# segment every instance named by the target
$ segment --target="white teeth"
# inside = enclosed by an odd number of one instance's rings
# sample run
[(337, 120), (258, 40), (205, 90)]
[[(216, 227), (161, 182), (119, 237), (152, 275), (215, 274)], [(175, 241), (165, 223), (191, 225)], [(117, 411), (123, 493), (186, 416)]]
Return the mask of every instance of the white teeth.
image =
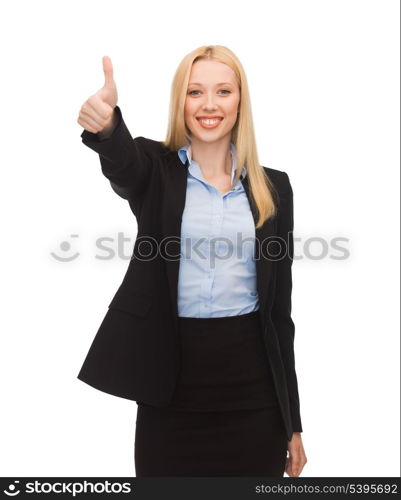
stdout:
[(213, 119), (215, 120), (209, 119), (201, 119), (200, 121), (205, 124), (210, 125), (214, 124), (220, 121), (219, 119)]

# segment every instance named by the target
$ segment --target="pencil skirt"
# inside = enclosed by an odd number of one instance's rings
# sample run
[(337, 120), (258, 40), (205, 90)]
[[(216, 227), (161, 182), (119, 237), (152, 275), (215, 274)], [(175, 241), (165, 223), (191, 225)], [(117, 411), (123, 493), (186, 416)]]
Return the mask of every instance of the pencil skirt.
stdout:
[(181, 346), (181, 367), (172, 401), (168, 407), (160, 408), (138, 401), (135, 436), (135, 462), (136, 476), (250, 476), (283, 477), (287, 454), (287, 437), (262, 336), (258, 310), (244, 315), (209, 318), (195, 318), (179, 317), (179, 330)]

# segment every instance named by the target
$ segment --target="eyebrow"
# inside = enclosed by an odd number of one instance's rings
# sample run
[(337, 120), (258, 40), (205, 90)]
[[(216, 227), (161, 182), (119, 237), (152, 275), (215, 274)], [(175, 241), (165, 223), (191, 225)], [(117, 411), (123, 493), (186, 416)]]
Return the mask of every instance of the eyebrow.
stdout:
[[(233, 86), (233, 84), (229, 82), (219, 82), (221, 83), (217, 83), (216, 86), (225, 85), (229, 85)], [(191, 82), (187, 85), (198, 85), (202, 86), (202, 84), (197, 82)]]

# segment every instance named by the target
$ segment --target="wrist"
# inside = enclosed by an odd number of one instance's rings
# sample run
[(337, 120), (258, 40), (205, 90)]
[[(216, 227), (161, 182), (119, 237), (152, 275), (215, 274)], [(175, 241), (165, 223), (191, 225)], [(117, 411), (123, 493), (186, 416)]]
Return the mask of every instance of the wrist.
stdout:
[(105, 126), (102, 130), (98, 132), (98, 135), (99, 139), (104, 139), (109, 138), (112, 134), (116, 126), (117, 119), (115, 111), (113, 111), (111, 119), (109, 124)]

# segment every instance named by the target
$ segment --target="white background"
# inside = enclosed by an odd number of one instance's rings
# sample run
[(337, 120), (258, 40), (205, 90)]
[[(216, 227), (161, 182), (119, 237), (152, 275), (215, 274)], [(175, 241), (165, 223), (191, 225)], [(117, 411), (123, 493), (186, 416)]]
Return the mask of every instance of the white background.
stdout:
[[(159, 140), (165, 139), (171, 80), (178, 64), (189, 51), (206, 44), (225, 44), (239, 56), (249, 80), (260, 164), (288, 172), (294, 192), (296, 254), (300, 257), (293, 265), (293, 317), (296, 327), (296, 360), (303, 426), (303, 441), (308, 461), (301, 476), (399, 476), (399, 39), (399, 4), (398, 0), (208, 1), (67, 1), (3, 1), (0, 8), (1, 74), (1, 270), (2, 296), (0, 363), (1, 395), (1, 476), (134, 476), (134, 443), (136, 403), (100, 392), (75, 378), (110, 302), (125, 273), (136, 234), (136, 221), (126, 201), (116, 195), (101, 172), (98, 156), (81, 142), (78, 115), (82, 103), (103, 85), (102, 55), (111, 56), (123, 116), (132, 134)], [(128, 238), (123, 256), (101, 261), (95, 239), (116, 236), (120, 231)], [(319, 258), (308, 258), (305, 248), (312, 238), (321, 238), (329, 247), (324, 257), (322, 243), (311, 243), (310, 252)], [(347, 238), (340, 245), (350, 253), (346, 259), (334, 260), (343, 253), (334, 248), (332, 239)], [(80, 252), (72, 262), (58, 262), (50, 252), (63, 256)], [(68, 252), (59, 247), (64, 240), (73, 245)]]

